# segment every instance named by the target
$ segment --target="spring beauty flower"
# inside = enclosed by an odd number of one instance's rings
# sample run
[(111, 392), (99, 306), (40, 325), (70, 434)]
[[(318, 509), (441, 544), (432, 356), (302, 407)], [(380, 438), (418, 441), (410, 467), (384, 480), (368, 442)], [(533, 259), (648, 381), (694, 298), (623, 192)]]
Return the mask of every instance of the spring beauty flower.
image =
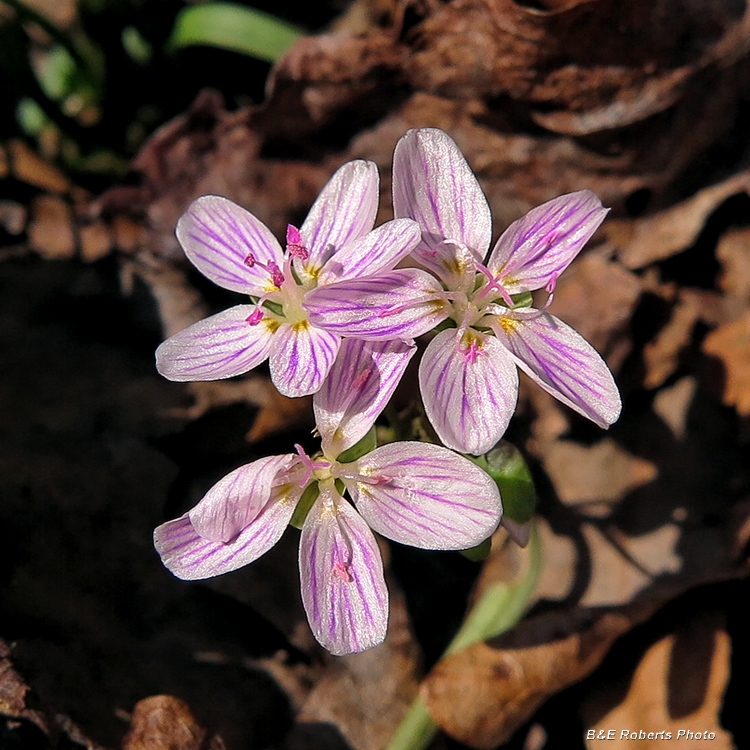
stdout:
[(317, 424), (322, 440), (322, 453), (310, 458), (299, 445), (296, 454), (267, 457), (236, 469), (213, 486), (196, 506), (182, 517), (159, 526), (154, 533), (155, 546), (167, 568), (179, 578), (191, 580), (216, 576), (249, 564), (277, 543), (299, 506), (312, 501), (302, 523), (299, 554), (302, 599), (311, 628), (319, 643), (337, 655), (363, 651), (385, 639), (388, 617), (388, 596), (379, 549), (373, 531), (404, 544), (430, 549), (464, 549), (479, 544), (495, 530), (503, 513), (496, 483), (471, 461), (441, 446), (415, 442), (397, 442), (377, 447), (355, 458), (344, 451), (362, 446), (361, 438), (369, 433), (375, 419), (386, 404), (416, 347), (411, 342), (346, 340), (327, 381), (313, 399)]
[[(584, 190), (556, 198), (530, 211), (502, 234), (484, 264), (491, 240), (491, 213), (481, 187), (456, 144), (443, 131), (429, 128), (409, 131), (395, 147), (393, 171), (394, 215), (415, 219), (421, 228), (421, 240), (411, 256), (440, 279), (445, 290), (441, 297), (449, 300), (451, 327), (440, 331), (427, 346), (419, 368), (420, 389), (427, 415), (444, 445), (464, 453), (481, 454), (492, 448), (504, 433), (515, 408), (518, 389), (517, 366), (559, 400), (605, 429), (618, 418), (621, 408), (620, 395), (608, 367), (596, 351), (568, 325), (546, 311), (558, 279), (599, 226), (608, 212), (592, 192)], [(530, 307), (530, 292), (546, 290), (550, 297), (541, 309)]]
[[(327, 310), (338, 307), (350, 291), (338, 288), (340, 282), (356, 283), (364, 298), (360, 316), (365, 318), (362, 338), (396, 338), (408, 340), (430, 329), (445, 311), (433, 302), (425, 304), (439, 287), (430, 275), (416, 269), (391, 270), (419, 242), (419, 229), (411, 219), (396, 219), (373, 230), (378, 200), (378, 173), (374, 163), (357, 159), (342, 166), (323, 189), (300, 228), (288, 226), (285, 252), (267, 227), (247, 210), (220, 196), (204, 196), (195, 200), (178, 222), (176, 234), (189, 260), (207, 277), (224, 288), (251, 296), (250, 303), (236, 306), (194, 324), (166, 340), (156, 351), (157, 370), (167, 378), (178, 381), (216, 380), (243, 374), (268, 359), (272, 382), (281, 393), (291, 397), (312, 394), (320, 388), (339, 351), (341, 336), (325, 324)], [(313, 321), (307, 312), (310, 305), (318, 318)]]

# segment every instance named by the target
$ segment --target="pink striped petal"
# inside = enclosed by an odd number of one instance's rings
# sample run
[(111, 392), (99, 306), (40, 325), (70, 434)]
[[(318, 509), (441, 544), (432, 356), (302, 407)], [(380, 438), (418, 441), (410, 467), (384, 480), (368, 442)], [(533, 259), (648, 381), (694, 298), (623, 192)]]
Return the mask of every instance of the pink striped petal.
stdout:
[(609, 368), (592, 346), (569, 326), (554, 316), (532, 310), (514, 310), (513, 315), (502, 318), (493, 328), (498, 338), (510, 351), (516, 359), (518, 366), (543, 388), (562, 402), (603, 428), (607, 427), (618, 419), (621, 409), (621, 402), (619, 392)]
[(227, 543), (208, 540), (198, 534), (190, 520), (189, 514), (161, 525), (154, 531), (154, 543), (164, 565), (176, 576), (184, 580), (199, 580), (223, 574), (247, 565), (261, 556), (278, 542), (290, 521), (302, 489), (294, 485), (286, 485), (275, 489), (271, 499), (256, 518), (231, 541)]
[(333, 254), (339, 251), (342, 247), (364, 235), (373, 228), (379, 200), (379, 179), (377, 167), (373, 161), (355, 160), (347, 163), (338, 169), (320, 193), (299, 231), (304, 245), (310, 254), (302, 265), (303, 269), (319, 270)]
[(224, 379), (242, 374), (254, 368), (268, 357), (270, 345), (277, 324), (268, 318), (263, 319), (255, 326), (246, 321), (256, 309), (256, 305), (239, 305), (200, 321), (164, 341), (156, 350), (156, 367), (164, 377), (174, 381), (200, 381)]
[(379, 447), (353, 463), (343, 466), (366, 477), (366, 482), (342, 476), (359, 512), (372, 529), (400, 543), (427, 549), (465, 549), (479, 544), (494, 532), (501, 518), (502, 510), (500, 495), (496, 484), (489, 475), (469, 460), (441, 446), (417, 442), (398, 442)]
[(283, 254), (278, 242), (268, 228), (252, 214), (224, 197), (209, 195), (196, 199), (178, 222), (176, 230), (177, 237), (187, 256), (203, 275), (224, 288), (256, 296), (260, 296), (273, 288), (269, 272), (256, 264), (250, 268), (249, 255), (266, 265), (273, 263), (280, 268), (283, 264)]
[(302, 529), (299, 552), (302, 599), (313, 634), (323, 647), (338, 656), (363, 651), (382, 642), (386, 636), (388, 617), (388, 594), (384, 578), (382, 560), (376, 540), (367, 525), (350, 504), (340, 497), (332, 486), (323, 486), (319, 497), (313, 506)]
[(389, 271), (401, 260), (409, 254), (419, 241), (420, 233), (418, 225), (409, 219), (397, 219), (384, 224), (356, 240), (343, 246), (339, 252), (327, 261), (318, 278), (319, 286), (341, 280), (373, 275), (383, 271)]
[(476, 261), (482, 261), (491, 241), (491, 214), (487, 201), (477, 180), (458, 147), (448, 135), (439, 129), (423, 128), (407, 132), (396, 145), (393, 168), (393, 200), (395, 217), (411, 217), (421, 226), (422, 241), (413, 254), (417, 261), (445, 281), (453, 274), (451, 248), (441, 245), (445, 239), (467, 246)]
[(243, 466), (231, 472), (210, 488), (201, 500), (188, 514), (193, 527), (202, 538), (217, 542), (228, 542), (233, 539), (258, 516), (268, 502), (278, 474), (290, 467), (298, 458), (294, 455), (283, 455), (266, 457)]
[(275, 335), (269, 361), (271, 380), (279, 392), (288, 397), (298, 397), (315, 393), (321, 386), (336, 358), (340, 344), (340, 337), (334, 334), (311, 325), (306, 320), (295, 324), (282, 324)]
[(495, 338), (471, 329), (461, 336), (457, 329), (447, 329), (436, 336), (429, 344), (421, 360), (419, 371), (420, 389), (427, 416), (441, 440), (448, 447), (461, 452), (479, 455), (491, 449), (504, 434), (516, 405), (518, 388), (518, 375), (513, 360)]
[(431, 275), (418, 269), (409, 268), (391, 271), (377, 276), (344, 281), (311, 290), (305, 297), (303, 305), (308, 312), (309, 320), (320, 327), (338, 335), (369, 339), (398, 338), (404, 340), (413, 339), (430, 330), (446, 318), (450, 309), (449, 304), (442, 298), (443, 290), (439, 282)]
[(587, 189), (556, 198), (533, 209), (508, 227), (498, 241), (489, 258), (488, 269), (498, 276), (508, 292), (512, 294), (544, 288), (564, 271), (591, 237), (604, 219), (609, 210), (604, 208), (597, 196)]
[(339, 354), (322, 388), (314, 395), (313, 402), (316, 424), (322, 439), (322, 447), (325, 455), (334, 457), (355, 444), (366, 434), (390, 399), (416, 349), (416, 345), (397, 340), (381, 341), (366, 341), (358, 339), (344, 339)]

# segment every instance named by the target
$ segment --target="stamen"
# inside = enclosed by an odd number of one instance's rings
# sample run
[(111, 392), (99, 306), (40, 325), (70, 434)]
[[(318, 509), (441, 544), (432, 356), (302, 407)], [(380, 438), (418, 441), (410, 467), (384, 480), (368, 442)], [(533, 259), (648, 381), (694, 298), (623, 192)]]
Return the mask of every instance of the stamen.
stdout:
[(301, 260), (306, 260), (309, 256), (308, 250), (304, 245), (300, 234), (297, 228), (290, 224), (287, 226), (286, 240), (287, 250), (290, 255)]
[(267, 264), (259, 261), (257, 259), (252, 253), (248, 253), (243, 262), (246, 267), (251, 268), (257, 265), (267, 271), (271, 275), (273, 284), (280, 288), (284, 280), (284, 276), (276, 263), (272, 261)]
[(476, 266), (479, 271), (486, 276), (488, 280), (488, 284), (480, 290), (473, 300), (476, 303), (488, 295), (490, 291), (496, 290), (500, 295), (508, 307), (513, 307), (513, 302), (510, 294), (500, 283), (499, 276), (495, 276), (484, 264), (477, 262)]
[(297, 443), (294, 446), (298, 453), (303, 464), (306, 468), (305, 474), (302, 480), (299, 484), (300, 487), (305, 487), (309, 482), (314, 470), (331, 467), (331, 462), (324, 460), (314, 462), (306, 453), (303, 447)]
[(480, 354), (485, 354), (484, 350), (478, 346), (476, 339), (472, 338), (471, 343), (469, 347), (460, 351), (465, 354), (465, 358), (468, 364), (473, 364), (476, 360)]
[(270, 262), (268, 266), (268, 270), (271, 275), (273, 284), (277, 287), (281, 287), (284, 281), (284, 276), (278, 266), (274, 262)]
[(554, 293), (556, 286), (558, 276), (557, 274), (553, 274), (545, 288), (545, 290), (549, 295), (545, 303), (541, 309), (540, 308), (540, 313), (546, 310), (550, 306), (554, 299), (555, 294)]
[(545, 291), (549, 293), (549, 294), (553, 294), (555, 289), (558, 277), (558, 274), (553, 274), (545, 288)]
[(382, 486), (388, 484), (393, 480), (389, 477), (382, 476), (371, 476), (360, 473), (349, 468), (350, 464), (341, 464), (337, 463), (335, 469), (335, 475), (340, 478), (358, 482), (358, 483), (373, 486)]
[(249, 325), (254, 326), (260, 323), (263, 318), (264, 314), (260, 307), (256, 307), (256, 308), (246, 319), (246, 321)]

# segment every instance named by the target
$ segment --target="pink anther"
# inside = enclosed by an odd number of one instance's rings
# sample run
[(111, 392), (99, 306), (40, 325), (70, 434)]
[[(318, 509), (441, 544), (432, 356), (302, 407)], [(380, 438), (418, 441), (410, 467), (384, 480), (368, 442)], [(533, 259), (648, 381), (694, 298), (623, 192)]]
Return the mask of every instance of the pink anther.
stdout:
[(245, 258), (243, 262), (243, 264), (249, 268), (251, 268), (255, 266), (257, 261), (252, 253), (249, 253)]
[(545, 288), (545, 291), (549, 294), (553, 294), (555, 289), (558, 278), (558, 274), (553, 274), (550, 279)]
[(287, 249), (290, 255), (301, 260), (305, 260), (309, 257), (309, 253), (307, 249), (304, 245), (300, 234), (297, 228), (290, 224), (287, 226), (286, 241)]
[(271, 273), (272, 281), (275, 286), (280, 288), (284, 281), (284, 276), (280, 269), (275, 263), (271, 262), (268, 267), (269, 272)]
[(260, 307), (258, 307), (246, 318), (246, 322), (253, 327), (262, 321), (264, 314)]

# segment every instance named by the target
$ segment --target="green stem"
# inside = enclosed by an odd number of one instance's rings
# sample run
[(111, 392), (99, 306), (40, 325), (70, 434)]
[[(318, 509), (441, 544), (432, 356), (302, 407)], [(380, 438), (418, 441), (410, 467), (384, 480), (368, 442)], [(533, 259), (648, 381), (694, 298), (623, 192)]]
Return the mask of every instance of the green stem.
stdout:
[[(543, 560), (540, 536), (538, 530), (534, 524), (529, 543), (529, 566), (521, 579), (513, 583), (500, 583), (489, 586), (472, 608), (460, 629), (445, 651), (443, 658), (475, 643), (495, 637), (511, 629), (520, 621), (536, 588), (542, 568)], [(388, 744), (387, 750), (425, 750), (437, 733), (438, 728), (432, 719), (422, 698), (418, 695)]]
[(431, 742), (437, 733), (438, 729), (434, 723), (421, 697), (417, 695), (387, 746), (387, 750), (424, 750)]

